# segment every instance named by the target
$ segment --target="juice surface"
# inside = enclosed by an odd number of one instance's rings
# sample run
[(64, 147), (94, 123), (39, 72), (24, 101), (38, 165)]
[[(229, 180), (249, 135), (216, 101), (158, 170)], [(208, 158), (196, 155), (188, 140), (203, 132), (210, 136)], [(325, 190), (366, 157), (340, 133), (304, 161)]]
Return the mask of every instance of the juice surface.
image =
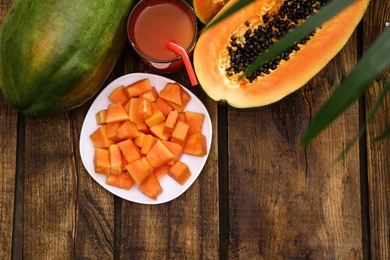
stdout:
[(130, 27), (130, 34), (134, 44), (144, 55), (156, 60), (167, 60), (175, 58), (177, 55), (166, 47), (167, 42), (172, 41), (186, 49), (189, 47), (194, 37), (195, 31), (195, 26), (190, 13), (182, 8), (179, 3), (175, 3), (171, 1), (159, 1), (158, 3), (152, 2), (146, 5), (143, 10), (139, 10), (135, 16)]

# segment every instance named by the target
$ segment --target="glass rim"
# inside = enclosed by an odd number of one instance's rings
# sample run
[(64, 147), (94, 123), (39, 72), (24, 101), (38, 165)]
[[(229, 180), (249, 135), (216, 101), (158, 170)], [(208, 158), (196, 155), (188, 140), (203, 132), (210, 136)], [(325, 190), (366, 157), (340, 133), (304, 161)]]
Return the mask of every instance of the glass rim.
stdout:
[(157, 2), (161, 1), (166, 2), (176, 2), (185, 6), (190, 12), (193, 19), (194, 25), (194, 35), (190, 45), (189, 46), (186, 50), (187, 55), (193, 49), (196, 43), (198, 32), (197, 18), (195, 14), (194, 10), (190, 4), (183, 0), (167, 1), (169, 0), (142, 0), (136, 4), (130, 13), (130, 14), (127, 21), (127, 33), (128, 39), (132, 47), (140, 57), (151, 62), (156, 63), (170, 63), (182, 59), (181, 55), (179, 55), (174, 58), (166, 60), (157, 60), (150, 57), (140, 52), (131, 38), (130, 33), (130, 21), (133, 16), (139, 9), (141, 7), (146, 4), (153, 2)]

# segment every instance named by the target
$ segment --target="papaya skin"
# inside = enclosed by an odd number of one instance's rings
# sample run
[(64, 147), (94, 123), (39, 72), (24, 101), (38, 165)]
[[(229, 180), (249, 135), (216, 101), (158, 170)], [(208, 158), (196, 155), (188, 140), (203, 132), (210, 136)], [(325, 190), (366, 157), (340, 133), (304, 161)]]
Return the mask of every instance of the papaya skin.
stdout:
[(229, 0), (193, 0), (193, 3), (194, 11), (199, 20), (200, 21), (204, 24), (207, 24), (223, 7)]
[[(216, 101), (224, 100), (231, 106), (239, 108), (246, 108), (264, 106), (278, 101), (303, 86), (323, 68), (343, 47), (347, 42), (365, 13), (370, 0), (359, 0), (325, 23), (316, 33), (298, 52), (294, 53), (288, 61), (281, 62), (277, 68), (268, 75), (258, 78), (252, 83), (245, 79), (239, 81), (227, 77), (222, 57), (227, 46), (231, 35), (248, 20), (259, 19), (268, 11), (262, 11), (273, 4), (281, 6), (282, 0), (259, 0), (254, 2), (207, 30), (203, 31), (198, 40), (194, 53), (194, 68), (200, 84), (209, 97)], [(217, 15), (218, 16), (238, 0), (231, 0)]]
[(57, 1), (53, 0), (39, 1), (15, 0), (0, 27), (0, 87), (9, 103), (17, 110), (27, 117), (32, 118), (38, 118), (68, 111), (81, 105), (93, 96), (100, 88), (115, 65), (127, 41), (126, 29), (127, 19), (132, 7), (132, 0)]

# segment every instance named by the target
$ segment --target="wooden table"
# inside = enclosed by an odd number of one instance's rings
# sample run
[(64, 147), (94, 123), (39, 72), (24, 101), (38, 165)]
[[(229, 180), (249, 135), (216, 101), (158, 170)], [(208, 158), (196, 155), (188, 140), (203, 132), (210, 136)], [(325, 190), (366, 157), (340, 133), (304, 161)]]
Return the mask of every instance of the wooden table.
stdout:
[[(187, 192), (171, 202), (154, 206), (138, 204), (121, 199), (108, 192), (93, 180), (82, 164), (79, 152), (79, 140), (82, 123), (93, 99), (77, 109), (57, 116), (35, 120), (28, 119), (18, 114), (0, 94), (0, 138), (0, 259), (229, 259), (390, 259), (390, 138), (375, 143), (372, 139), (390, 125), (389, 96), (385, 101), (362, 139), (352, 149), (344, 160), (335, 163), (336, 157), (354, 136), (383, 84), (383, 78), (378, 80), (360, 101), (350, 108), (308, 146), (304, 149), (296, 144), (312, 118), (359, 57), (385, 28), (385, 22), (390, 20), (390, 2), (386, 0), (373, 0), (363, 21), (345, 47), (320, 73), (302, 88), (279, 102), (264, 107), (242, 110), (220, 105), (213, 101), (198, 87), (192, 88), (184, 71), (168, 76), (187, 86), (204, 102), (211, 116), (213, 127), (213, 139), (209, 159), (199, 177)], [(128, 44), (121, 59), (105, 84), (124, 74), (146, 71)], [(2, 0), (0, 6), (2, 19), (13, 0)]]

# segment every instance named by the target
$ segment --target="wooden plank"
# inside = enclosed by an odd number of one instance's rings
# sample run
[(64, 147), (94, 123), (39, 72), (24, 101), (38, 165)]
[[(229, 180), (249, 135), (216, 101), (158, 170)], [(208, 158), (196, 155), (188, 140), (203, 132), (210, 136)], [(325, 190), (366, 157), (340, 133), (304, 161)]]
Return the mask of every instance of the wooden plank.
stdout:
[[(390, 259), (390, 238), (389, 234), (390, 228), (390, 161), (390, 141), (389, 137), (380, 141), (374, 141), (373, 139), (381, 134), (390, 124), (390, 114), (389, 112), (390, 98), (388, 94), (381, 106), (378, 110), (374, 119), (369, 125), (367, 131), (367, 151), (368, 163), (367, 167), (369, 199), (369, 214), (370, 220), (369, 225), (370, 229), (371, 255), (371, 259)], [(372, 1), (367, 12), (364, 22), (364, 50), (367, 50), (370, 46), (385, 28), (385, 22), (390, 20), (390, 1)], [(385, 81), (390, 79), (390, 72), (388, 71), (384, 75), (373, 84), (367, 92), (366, 97), (366, 111), (370, 110), (383, 86)]]
[[(14, 208), (16, 187), (16, 179), (17, 163), (16, 159), (17, 155), (17, 132), (18, 114), (7, 102), (2, 92), (0, 90), (0, 119), (1, 123), (0, 132), (1, 143), (0, 150), (0, 249), (0, 259), (11, 259), (12, 250), (13, 232), (17, 232), (14, 226), (14, 215), (17, 211), (18, 207)], [(7, 1), (2, 1), (0, 8), (0, 25), (12, 3), (11, 0)]]
[(66, 114), (37, 120), (26, 119), (25, 173), (24, 208), (24, 231), (23, 250), (23, 257), (27, 259), (47, 259), (53, 256), (61, 256), (67, 259), (72, 258), (74, 244), (76, 203), (77, 195), (77, 179), (75, 163), (75, 147), (72, 139), (70, 118)]
[(17, 156), (17, 127), (18, 117), (17, 113), (7, 102), (1, 91), (0, 96), (0, 122), (1, 120), (0, 133), (1, 142), (0, 149), (0, 249), (0, 259), (10, 259), (12, 246), (13, 233), (14, 217), (15, 211), (14, 206), (16, 178), (17, 164), (16, 158)]
[[(77, 177), (77, 196), (75, 220), (76, 226), (76, 231), (74, 239), (74, 250), (76, 259), (84, 258), (93, 259), (114, 259), (115, 249), (115, 197), (96, 182), (86, 170), (82, 162), (79, 150), (81, 129), (86, 115), (93, 101), (99, 93), (98, 93), (82, 106), (70, 112), (72, 120), (72, 134), (74, 146), (77, 151), (75, 158)], [(109, 76), (99, 92), (112, 81), (123, 73), (123, 66), (120, 60), (117, 65)]]
[[(151, 206), (138, 204), (122, 200), (120, 238), (120, 259), (217, 259), (219, 250), (218, 189), (218, 155), (216, 138), (217, 124), (216, 117), (217, 107), (216, 103), (207, 99), (201, 88), (192, 88), (184, 70), (180, 73), (164, 75), (186, 86), (197, 95), (206, 105), (212, 118), (213, 130), (213, 142), (208, 161), (204, 169), (193, 185), (183, 194), (174, 200), (160, 205)], [(142, 64), (137, 63), (133, 51), (128, 49), (126, 54), (127, 60), (127, 71), (135, 72), (144, 70)]]
[(333, 162), (358, 129), (358, 112), (356, 104), (317, 138), (305, 149), (298, 146), (299, 138), (306, 129), (311, 119), (356, 58), (355, 40), (353, 37), (346, 48), (316, 77), (303, 88), (277, 103), (261, 108), (242, 110), (229, 108), (229, 128), (228, 161), (230, 202), (229, 207), (230, 215), (229, 258), (254, 259), (346, 259), (352, 255), (353, 259), (362, 257), (359, 175), (359, 157), (358, 148), (354, 147), (347, 158), (338, 163)]
[(216, 150), (213, 149), (207, 164), (197, 180), (184, 194), (172, 201), (164, 204), (153, 206), (149, 206), (137, 204), (125, 201), (122, 202), (121, 239), (120, 246), (121, 258), (146, 259), (153, 259), (157, 258), (168, 259), (217, 259), (219, 247), (218, 212), (218, 177), (216, 163)]
[[(74, 239), (74, 253), (76, 259), (114, 259), (114, 241), (115, 223), (114, 196), (98, 184), (89, 174), (82, 163), (80, 152), (76, 152), (75, 158), (77, 177), (76, 183), (77, 187), (77, 196), (75, 216), (75, 223), (76, 227)], [(78, 150), (80, 138), (80, 133), (84, 119), (89, 108), (92, 103), (92, 99), (82, 106), (70, 112), (72, 116), (72, 134), (74, 146)]]
[(1, 1), (0, 10), (0, 23), (2, 22), (6, 15), (9, 9), (13, 2), (13, 0), (3, 0)]

